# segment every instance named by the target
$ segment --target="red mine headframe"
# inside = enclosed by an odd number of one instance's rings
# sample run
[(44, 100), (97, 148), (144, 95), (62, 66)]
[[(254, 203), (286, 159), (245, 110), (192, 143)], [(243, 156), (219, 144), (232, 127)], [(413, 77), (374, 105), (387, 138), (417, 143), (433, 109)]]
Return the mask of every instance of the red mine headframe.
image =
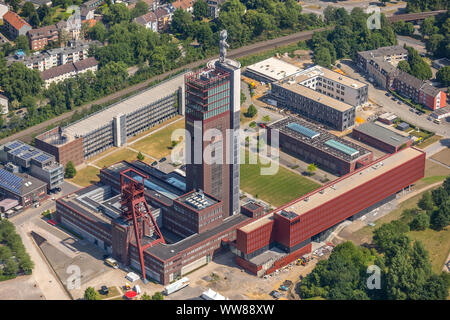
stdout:
[(160, 242), (165, 243), (165, 241), (147, 204), (144, 195), (145, 190), (143, 181), (149, 177), (133, 169), (128, 169), (120, 172), (121, 203), (122, 209), (122, 217), (127, 221), (133, 220), (132, 221), (134, 228), (136, 241), (141, 267), (143, 281), (146, 282), (144, 258), (143, 254), (144, 250)]

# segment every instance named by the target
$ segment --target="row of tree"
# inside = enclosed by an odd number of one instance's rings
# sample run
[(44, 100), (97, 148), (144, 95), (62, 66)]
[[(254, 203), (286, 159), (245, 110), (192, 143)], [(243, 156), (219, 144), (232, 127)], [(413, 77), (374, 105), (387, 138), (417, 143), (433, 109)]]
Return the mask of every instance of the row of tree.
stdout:
[(20, 271), (26, 274), (31, 274), (34, 265), (25, 249), (25, 248), (20, 237), (16, 232), (14, 225), (7, 220), (0, 220), (0, 265), (2, 266), (0, 269), (0, 280), (15, 278)]
[(429, 11), (440, 10), (446, 10), (450, 9), (450, 2), (447, 0), (408, 0), (406, 10), (410, 13)]

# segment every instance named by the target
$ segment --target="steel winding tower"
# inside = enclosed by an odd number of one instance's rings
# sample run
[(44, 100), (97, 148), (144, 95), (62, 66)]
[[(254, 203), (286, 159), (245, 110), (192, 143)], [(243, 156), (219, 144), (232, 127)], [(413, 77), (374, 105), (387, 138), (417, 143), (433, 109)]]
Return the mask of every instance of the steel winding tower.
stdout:
[(150, 247), (161, 242), (166, 243), (151, 212), (146, 202), (144, 194), (145, 190), (144, 183), (144, 179), (148, 179), (148, 176), (141, 173), (133, 169), (127, 169), (120, 173), (121, 202), (122, 210), (122, 218), (129, 223), (131, 221), (134, 228), (137, 248), (141, 267), (143, 283), (147, 282), (146, 277), (143, 251)]

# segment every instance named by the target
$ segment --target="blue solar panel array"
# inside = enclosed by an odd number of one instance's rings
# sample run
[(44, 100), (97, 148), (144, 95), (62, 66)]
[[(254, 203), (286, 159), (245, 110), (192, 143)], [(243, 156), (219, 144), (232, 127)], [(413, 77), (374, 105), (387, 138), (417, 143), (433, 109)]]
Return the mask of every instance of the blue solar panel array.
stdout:
[(23, 144), (17, 141), (15, 141), (9, 145), (7, 146), (11, 149), (13, 149), (17, 148)]
[(332, 139), (331, 139), (324, 143), (326, 144), (326, 145), (331, 147), (350, 156), (358, 155), (359, 151), (355, 149), (337, 141)]
[(10, 172), (3, 169), (0, 169), (0, 185), (4, 188), (13, 192), (20, 195), (20, 191), (22, 184), (23, 179), (20, 177), (15, 175)]
[(46, 154), (41, 154), (34, 158), (36, 161), (41, 162), (48, 161), (46, 160), (50, 159), (49, 156), (45, 155)]
[(303, 126), (297, 123), (289, 123), (286, 127), (303, 135), (312, 139), (313, 138), (318, 137), (320, 134), (317, 132)]

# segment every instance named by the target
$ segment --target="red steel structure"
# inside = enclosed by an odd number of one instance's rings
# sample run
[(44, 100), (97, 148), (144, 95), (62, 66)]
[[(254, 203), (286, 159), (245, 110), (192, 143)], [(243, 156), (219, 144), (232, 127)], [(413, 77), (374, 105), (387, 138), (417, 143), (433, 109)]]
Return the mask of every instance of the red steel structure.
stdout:
[(146, 282), (146, 278), (143, 251), (159, 243), (166, 243), (151, 212), (146, 202), (144, 194), (145, 190), (144, 185), (144, 179), (148, 179), (148, 176), (141, 173), (133, 169), (128, 169), (120, 173), (121, 200), (122, 210), (122, 218), (127, 222), (132, 221), (135, 233), (135, 237), (140, 261), (143, 281)]

